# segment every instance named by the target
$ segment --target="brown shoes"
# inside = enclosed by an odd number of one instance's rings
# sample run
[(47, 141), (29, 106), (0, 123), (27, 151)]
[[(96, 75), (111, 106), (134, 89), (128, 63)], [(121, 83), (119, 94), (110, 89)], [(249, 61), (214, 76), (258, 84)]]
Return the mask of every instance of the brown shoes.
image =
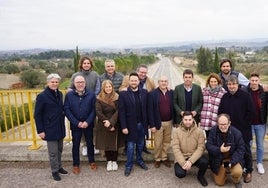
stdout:
[(97, 166), (95, 162), (91, 163), (89, 163), (89, 168), (90, 166), (91, 170), (97, 170)]
[(154, 167), (157, 168), (159, 168), (161, 163), (161, 161), (155, 161), (154, 163)]
[(252, 180), (252, 174), (250, 173), (245, 173), (244, 176), (244, 182), (247, 183), (251, 182)]
[(171, 163), (168, 159), (164, 161), (163, 160), (164, 165), (169, 168), (171, 167)]
[(78, 166), (74, 166), (73, 169), (73, 173), (77, 175), (80, 173), (80, 168)]

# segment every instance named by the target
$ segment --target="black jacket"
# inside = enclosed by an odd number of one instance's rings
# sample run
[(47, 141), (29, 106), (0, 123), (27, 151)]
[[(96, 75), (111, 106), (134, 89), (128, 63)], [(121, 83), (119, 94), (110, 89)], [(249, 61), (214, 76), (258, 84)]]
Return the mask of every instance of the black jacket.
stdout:
[[(220, 148), (223, 143), (223, 138), (222, 140), (221, 132), (218, 127), (219, 126), (214, 126), (211, 130), (209, 134), (209, 136), (206, 143), (206, 148), (208, 152), (209, 156), (209, 159), (210, 167), (213, 173), (218, 174), (219, 169), (222, 164), (223, 158), (223, 153), (221, 153)], [(240, 163), (243, 168), (244, 160), (244, 158), (245, 148), (243, 139), (240, 131), (234, 127), (230, 126), (227, 133), (227, 142), (232, 144), (231, 145), (230, 154), (231, 157), (230, 162), (232, 166), (238, 163)]]

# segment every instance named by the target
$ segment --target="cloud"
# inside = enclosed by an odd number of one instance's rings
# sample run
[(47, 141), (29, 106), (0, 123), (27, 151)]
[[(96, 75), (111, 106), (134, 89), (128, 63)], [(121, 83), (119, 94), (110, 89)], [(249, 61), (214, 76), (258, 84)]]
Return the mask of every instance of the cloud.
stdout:
[(28, 0), (26, 1), (14, 0), (0, 2), (0, 38), (1, 44), (0, 49), (18, 49), (42, 47), (45, 48), (74, 48), (78, 43), (84, 47), (101, 46), (114, 46), (138, 44), (152, 44), (170, 42), (196, 40), (203, 40), (237, 38), (247, 38), (268, 37), (268, 22), (267, 18), (268, 10), (268, 4), (263, 0), (247, 1), (249, 0), (229, 0), (221, 1), (205, 0), (201, 1), (197, 0), (128, 0), (97, 0), (66, 0), (62, 1), (58, 0)]

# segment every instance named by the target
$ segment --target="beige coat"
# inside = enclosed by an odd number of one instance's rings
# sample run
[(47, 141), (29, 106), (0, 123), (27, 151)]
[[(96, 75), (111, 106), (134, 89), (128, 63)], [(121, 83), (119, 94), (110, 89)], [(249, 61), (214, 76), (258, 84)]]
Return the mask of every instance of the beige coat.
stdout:
[(194, 163), (203, 155), (205, 148), (205, 137), (203, 132), (201, 128), (197, 127), (196, 123), (195, 122), (191, 128), (187, 130), (182, 123), (181, 123), (179, 127), (174, 130), (173, 134), (173, 138), (171, 144), (173, 151), (175, 159), (175, 163), (177, 162), (182, 166), (184, 165), (187, 159), (193, 164)]

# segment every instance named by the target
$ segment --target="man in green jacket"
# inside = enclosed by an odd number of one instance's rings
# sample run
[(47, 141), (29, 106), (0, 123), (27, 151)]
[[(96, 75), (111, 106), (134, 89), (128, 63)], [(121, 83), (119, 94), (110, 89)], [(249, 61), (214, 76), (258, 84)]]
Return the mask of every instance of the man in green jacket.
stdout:
[(197, 124), (201, 121), (200, 120), (199, 118), (203, 103), (203, 96), (201, 88), (199, 85), (193, 83), (194, 75), (193, 76), (193, 71), (189, 69), (185, 69), (183, 73), (183, 77), (184, 83), (181, 84), (176, 86), (174, 91), (173, 106), (174, 104), (175, 113), (174, 124), (179, 124), (182, 120), (182, 115), (185, 111), (189, 111), (192, 113), (195, 120)]

